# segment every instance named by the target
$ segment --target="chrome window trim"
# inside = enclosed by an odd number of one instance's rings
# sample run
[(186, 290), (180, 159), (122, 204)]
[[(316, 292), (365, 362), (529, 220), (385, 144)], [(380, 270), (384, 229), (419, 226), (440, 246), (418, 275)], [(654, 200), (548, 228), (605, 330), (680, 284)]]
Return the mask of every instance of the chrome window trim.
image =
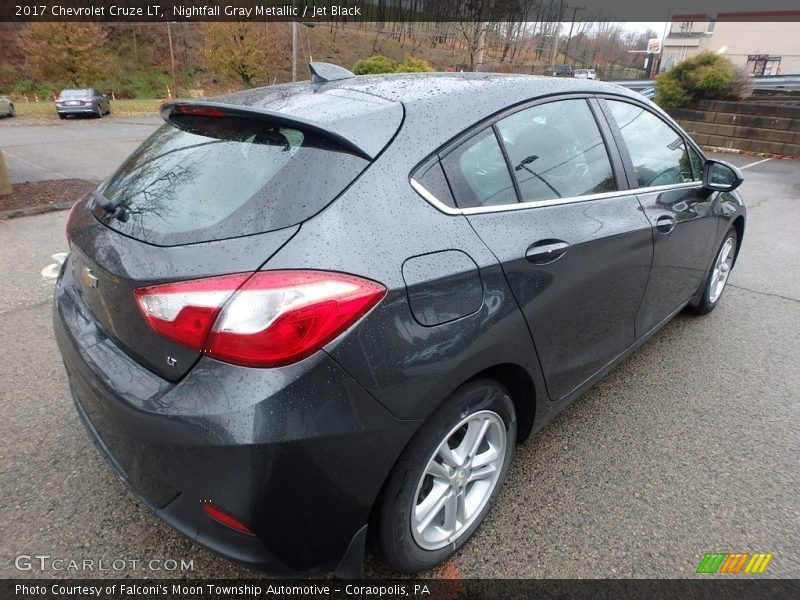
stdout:
[(462, 210), (448, 205), (444, 203), (435, 196), (413, 177), (408, 179), (412, 187), (420, 196), (430, 204), (442, 212), (449, 215), (458, 215), (463, 214)]
[(501, 212), (562, 205), (603, 199), (681, 189), (702, 188), (702, 182), (695, 181), (657, 186), (613, 191), (587, 195), (501, 205), (484, 207), (470, 207), (461, 209), (448, 206), (442, 202), (414, 178), (410, 178), (411, 187), (430, 204), (442, 212), (449, 215), (468, 215)]

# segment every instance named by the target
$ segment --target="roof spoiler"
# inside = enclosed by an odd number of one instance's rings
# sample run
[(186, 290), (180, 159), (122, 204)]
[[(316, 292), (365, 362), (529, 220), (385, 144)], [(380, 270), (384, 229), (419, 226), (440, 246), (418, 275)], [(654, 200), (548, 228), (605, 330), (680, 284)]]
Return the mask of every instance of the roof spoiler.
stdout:
[(324, 83), (332, 81), (347, 79), (355, 77), (354, 73), (348, 70), (334, 64), (323, 62), (310, 62), (309, 67), (312, 78), (312, 83)]
[(235, 117), (266, 121), (280, 125), (318, 134), (334, 142), (346, 150), (368, 160), (372, 160), (374, 156), (350, 139), (331, 129), (322, 124), (296, 116), (269, 110), (233, 104), (190, 100), (180, 100), (163, 104), (160, 110), (161, 117), (167, 122), (178, 116), (194, 116), (216, 118)]

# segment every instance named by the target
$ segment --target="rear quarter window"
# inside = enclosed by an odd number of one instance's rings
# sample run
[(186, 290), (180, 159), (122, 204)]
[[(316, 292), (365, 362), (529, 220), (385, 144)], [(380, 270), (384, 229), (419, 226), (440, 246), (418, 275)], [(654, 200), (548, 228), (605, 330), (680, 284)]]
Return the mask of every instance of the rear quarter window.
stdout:
[(98, 202), (94, 208), (95, 216), (112, 228), (131, 237), (159, 245), (175, 245), (202, 242), (270, 231), (297, 224), (313, 216), (337, 197), (368, 166), (368, 161), (345, 151), (320, 135), (257, 120), (237, 118), (213, 118), (185, 116), (177, 124), (164, 124), (96, 191), (104, 198), (105, 209)]

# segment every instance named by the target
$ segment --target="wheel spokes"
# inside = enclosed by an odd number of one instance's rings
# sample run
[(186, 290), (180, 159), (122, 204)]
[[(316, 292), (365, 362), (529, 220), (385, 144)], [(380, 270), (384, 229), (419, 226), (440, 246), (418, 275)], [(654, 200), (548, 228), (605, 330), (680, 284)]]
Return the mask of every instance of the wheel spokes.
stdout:
[(473, 459), (484, 439), (490, 424), (488, 417), (479, 421), (470, 421), (468, 425), (466, 434), (456, 450), (458, 455), (462, 459), (462, 463), (471, 459)]
[(488, 464), (496, 462), (500, 456), (497, 448), (490, 444), (489, 445), (489, 449), (474, 457), (471, 464), (473, 470), (484, 466)]
[(452, 468), (456, 468), (460, 466), (461, 462), (454, 452), (450, 448), (447, 440), (438, 448), (438, 457), (440, 457), (444, 463), (446, 465)]
[(712, 303), (716, 302), (724, 290), (730, 271), (733, 261), (733, 254), (734, 242), (732, 238), (728, 238), (721, 248), (715, 261), (709, 284), (709, 301)]
[(473, 469), (467, 481), (471, 482), (491, 478), (495, 473), (498, 469), (494, 463), (490, 463)]
[(436, 479), (445, 482), (449, 482), (450, 476), (450, 472), (447, 467), (447, 466), (434, 460), (429, 463), (425, 473)]
[(448, 495), (444, 508), (444, 522), (442, 527), (447, 533), (449, 538), (456, 531), (458, 524), (458, 506), (459, 502), (458, 498), (459, 494), (452, 493)]
[(418, 533), (422, 533), (445, 506), (448, 500), (451, 495), (449, 487), (445, 485), (435, 486), (422, 502), (415, 507), (416, 528)]

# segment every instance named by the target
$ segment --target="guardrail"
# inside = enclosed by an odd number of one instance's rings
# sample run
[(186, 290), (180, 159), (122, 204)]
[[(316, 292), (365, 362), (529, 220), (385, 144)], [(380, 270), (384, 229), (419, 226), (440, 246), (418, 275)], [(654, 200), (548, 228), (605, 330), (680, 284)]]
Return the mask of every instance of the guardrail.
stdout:
[[(800, 75), (777, 75), (775, 76), (753, 77), (751, 80), (755, 89), (781, 89), (800, 90)], [(655, 80), (652, 79), (648, 80), (608, 81), (612, 83), (631, 89), (638, 90), (655, 86)]]

